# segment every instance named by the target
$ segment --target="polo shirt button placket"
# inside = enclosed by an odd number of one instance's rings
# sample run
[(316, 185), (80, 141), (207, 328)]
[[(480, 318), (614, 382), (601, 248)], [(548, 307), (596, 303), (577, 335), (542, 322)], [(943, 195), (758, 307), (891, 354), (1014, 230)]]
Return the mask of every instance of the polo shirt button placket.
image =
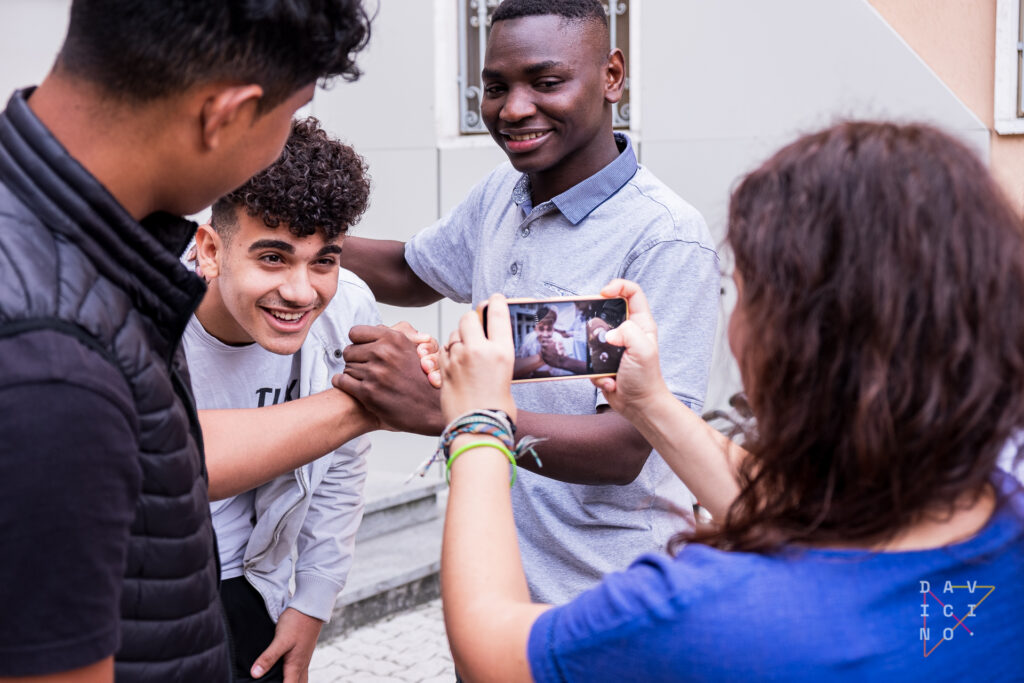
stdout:
[(517, 275), (519, 271), (519, 267), (518, 263), (513, 262), (510, 267), (509, 272), (513, 275)]
[(531, 231), (530, 227), (524, 227), (521, 231), (521, 235), (524, 239), (525, 238), (529, 236)]

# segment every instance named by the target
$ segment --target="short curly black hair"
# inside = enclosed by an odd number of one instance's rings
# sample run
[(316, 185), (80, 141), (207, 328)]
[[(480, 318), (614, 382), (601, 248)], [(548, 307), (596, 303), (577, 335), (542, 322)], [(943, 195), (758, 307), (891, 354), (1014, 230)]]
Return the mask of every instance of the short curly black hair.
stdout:
[(271, 166), (254, 176), (242, 186), (219, 199), (213, 206), (211, 224), (223, 237), (228, 237), (237, 226), (236, 209), (244, 209), (248, 215), (261, 218), (267, 227), (276, 228), (283, 223), (296, 237), (308, 237), (320, 230), (327, 241), (333, 241), (358, 221), (368, 205), (370, 181), (365, 160), (350, 147), (329, 137), (314, 117), (293, 121), (291, 132), (280, 157)]
[(263, 92), (257, 107), (260, 113), (268, 111), (303, 87), (318, 80), (329, 83), (335, 75), (354, 82), (360, 75), (355, 56), (367, 45), (370, 33), (370, 19), (361, 0), (72, 0), (67, 34), (56, 67), (100, 87), (107, 96), (134, 102), (144, 102), (181, 93), (198, 84), (225, 82), (261, 85)]
[(597, 0), (504, 0), (493, 13), (492, 22), (514, 19), (529, 16), (555, 15), (570, 20), (597, 20), (607, 27), (607, 19), (603, 5)]

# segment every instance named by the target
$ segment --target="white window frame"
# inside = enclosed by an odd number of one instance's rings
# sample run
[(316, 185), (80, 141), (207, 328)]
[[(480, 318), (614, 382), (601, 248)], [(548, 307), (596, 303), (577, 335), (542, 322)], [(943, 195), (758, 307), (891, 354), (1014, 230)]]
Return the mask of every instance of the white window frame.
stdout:
[(1000, 134), (1024, 134), (1024, 0), (997, 0), (995, 74), (994, 122), (996, 132)]

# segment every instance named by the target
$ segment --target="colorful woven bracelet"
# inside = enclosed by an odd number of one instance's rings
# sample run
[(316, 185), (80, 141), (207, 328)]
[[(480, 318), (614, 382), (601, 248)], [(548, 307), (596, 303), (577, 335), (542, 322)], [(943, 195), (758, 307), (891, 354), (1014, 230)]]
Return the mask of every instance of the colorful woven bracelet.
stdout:
[(456, 436), (462, 433), (483, 433), (492, 435), (500, 439), (509, 449), (513, 449), (515, 444), (514, 436), (515, 426), (510, 417), (502, 410), (489, 410), (483, 409), (469, 412), (458, 417), (448, 424), (442, 433), (439, 442), (439, 450), (447, 457), (450, 445)]

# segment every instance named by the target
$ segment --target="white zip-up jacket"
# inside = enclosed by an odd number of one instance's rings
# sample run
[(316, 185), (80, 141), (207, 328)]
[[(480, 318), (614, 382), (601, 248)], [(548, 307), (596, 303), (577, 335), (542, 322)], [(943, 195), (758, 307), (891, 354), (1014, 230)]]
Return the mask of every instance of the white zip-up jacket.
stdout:
[[(366, 455), (370, 447), (369, 438), (364, 435), (346, 443), (334, 451), (293, 472), (280, 476), (257, 489), (255, 495), (256, 522), (242, 559), (244, 575), (263, 597), (268, 611), (275, 622), (288, 606), (312, 617), (328, 622), (337, 596), (344, 586), (352, 562), (356, 532), (361, 521), (364, 507), (363, 492), (367, 470)], [(312, 326), (300, 352), (299, 396), (305, 396), (331, 388), (331, 377), (344, 369), (342, 351), (350, 342), (347, 331), (354, 325), (377, 325), (382, 320), (369, 287), (353, 273), (341, 268), (337, 294)], [(294, 556), (295, 589), (293, 594), (288, 588), (293, 569), (293, 547), (298, 551)]]

